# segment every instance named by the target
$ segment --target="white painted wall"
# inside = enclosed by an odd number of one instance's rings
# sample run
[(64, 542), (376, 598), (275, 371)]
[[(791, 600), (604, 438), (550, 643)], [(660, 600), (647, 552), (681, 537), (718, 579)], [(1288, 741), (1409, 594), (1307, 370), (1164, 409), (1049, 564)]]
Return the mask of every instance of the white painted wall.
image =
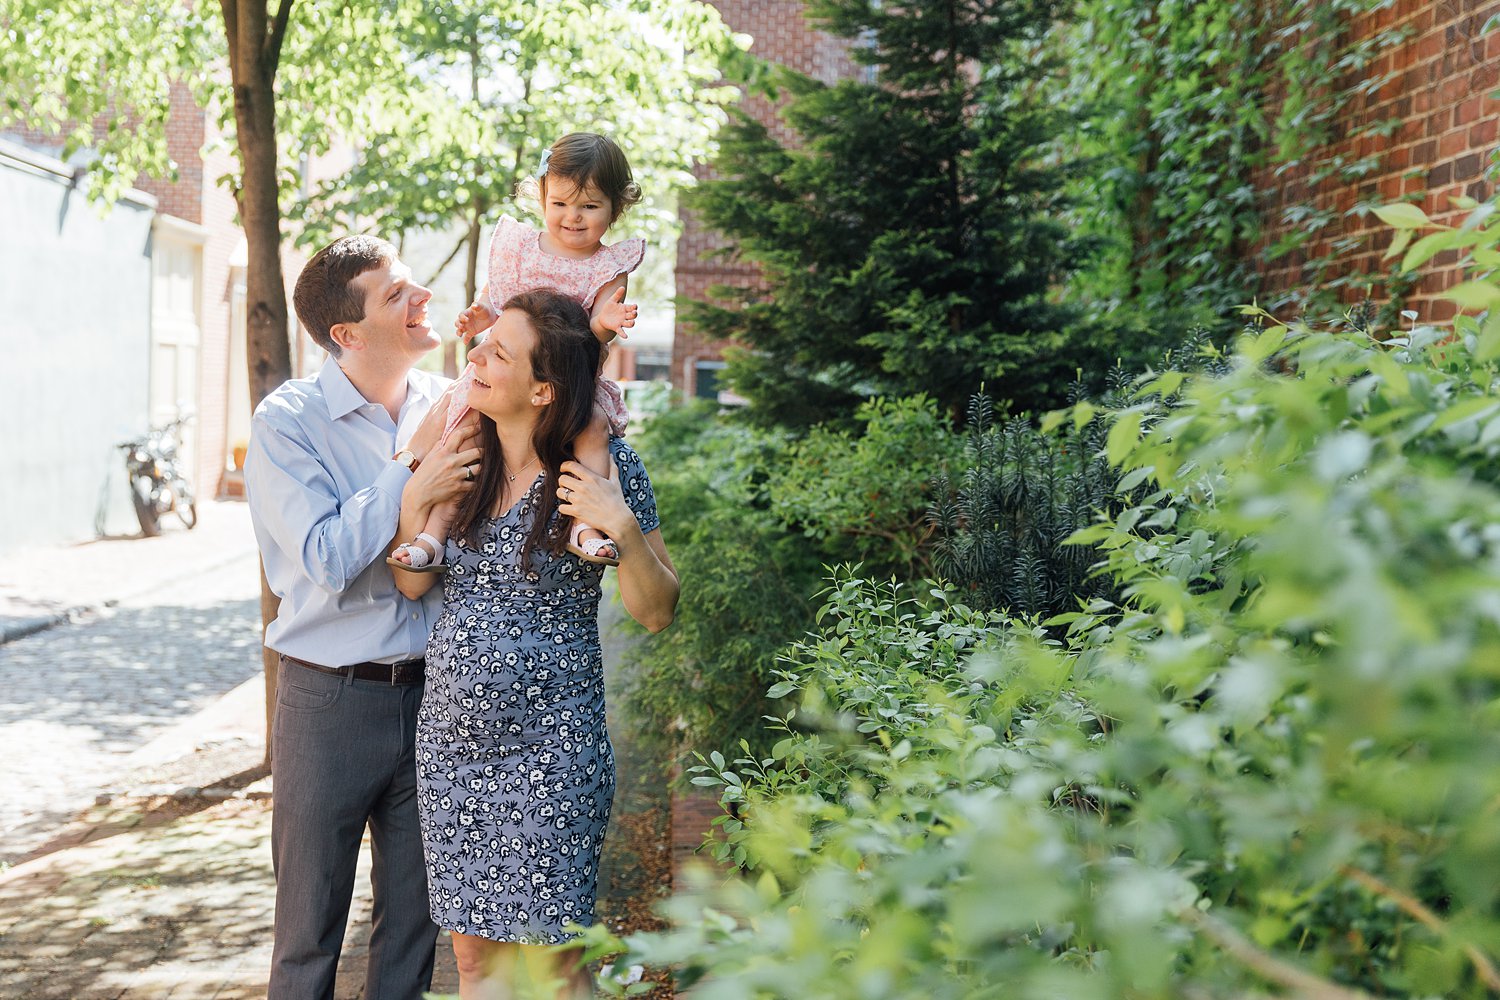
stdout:
[(138, 529), (126, 488), (122, 455), (113, 445), (146, 429), (151, 351), (151, 225), (156, 203), (149, 196), (133, 191), (105, 215), (74, 185), (71, 167), (0, 138), (0, 302), (0, 445), (7, 453), (0, 463), (0, 517), (8, 544), (28, 545), (89, 539), (101, 534), (134, 534)]

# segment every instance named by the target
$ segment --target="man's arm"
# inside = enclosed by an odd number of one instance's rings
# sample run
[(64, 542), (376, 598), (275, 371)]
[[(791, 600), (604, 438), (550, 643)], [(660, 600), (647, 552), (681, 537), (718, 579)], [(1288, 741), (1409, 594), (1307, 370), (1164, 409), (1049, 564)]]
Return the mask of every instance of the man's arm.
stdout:
[(341, 592), (378, 557), (382, 557), (398, 521), (400, 496), (412, 473), (394, 461), (387, 461), (371, 484), (346, 497), (340, 497), (334, 475), (304, 429), (259, 412), (254, 419), (245, 465), (247, 492), (253, 520), (300, 573), (328, 592)]

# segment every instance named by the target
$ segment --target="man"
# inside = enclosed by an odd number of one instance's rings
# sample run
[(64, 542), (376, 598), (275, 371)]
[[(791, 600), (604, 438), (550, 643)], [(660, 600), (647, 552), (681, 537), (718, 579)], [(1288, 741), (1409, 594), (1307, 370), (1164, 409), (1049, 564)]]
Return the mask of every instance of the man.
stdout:
[(272, 853), (277, 882), (274, 943), (269, 992), (271, 1000), (332, 998), (362, 835), (368, 824), (372, 845), (373, 923), (364, 996), (372, 1000), (417, 1000), (431, 984), (436, 929), (430, 920), (416, 800), (413, 735), (422, 692), (424, 648), (441, 597), (407, 600), (397, 592), (385, 557), (393, 545), (401, 507), (424, 512), (469, 490), (479, 454), (469, 425), (438, 445), (447, 407), (442, 380), (412, 366), (440, 342), (426, 319), (431, 292), (415, 283), (389, 242), (356, 235), (338, 240), (313, 255), (298, 279), (293, 299), (301, 323), (330, 357), (316, 376), (284, 383), (256, 408), (246, 463), (246, 482), (251, 514), (269, 586), (282, 601), (264, 642), (280, 656), (271, 748), (273, 779)]

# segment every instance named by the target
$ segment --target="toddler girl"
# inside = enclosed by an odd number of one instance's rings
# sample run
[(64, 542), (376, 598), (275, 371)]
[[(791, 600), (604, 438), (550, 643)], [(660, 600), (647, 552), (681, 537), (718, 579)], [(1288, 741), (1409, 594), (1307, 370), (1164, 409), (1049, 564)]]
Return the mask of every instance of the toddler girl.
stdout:
[[(492, 326), (505, 302), (520, 292), (550, 287), (574, 299), (590, 311), (592, 332), (605, 344), (634, 325), (637, 306), (625, 303), (628, 275), (641, 263), (646, 242), (635, 237), (607, 247), (601, 242), (609, 227), (641, 197), (624, 154), (611, 139), (592, 133), (574, 133), (557, 140), (542, 156), (535, 187), (543, 213), (544, 229), (539, 231), (506, 216), (500, 220), (491, 239), (486, 286), (455, 323), (459, 336), (466, 341)], [(615, 478), (607, 435), (623, 435), (628, 418), (619, 384), (601, 377), (596, 386), (596, 416), (589, 429), (574, 442), (575, 458), (593, 472)], [(398, 546), (388, 561), (407, 570), (436, 571), (444, 568), (439, 557), (456, 506), (447, 505), (434, 511), (415, 541)], [(592, 527), (575, 521), (566, 548), (586, 561), (613, 565), (619, 562), (612, 541)], [(474, 376), (471, 364), (461, 376), (450, 406), (444, 437), (468, 411), (467, 396)], [(514, 478), (526, 469), (504, 470)]]

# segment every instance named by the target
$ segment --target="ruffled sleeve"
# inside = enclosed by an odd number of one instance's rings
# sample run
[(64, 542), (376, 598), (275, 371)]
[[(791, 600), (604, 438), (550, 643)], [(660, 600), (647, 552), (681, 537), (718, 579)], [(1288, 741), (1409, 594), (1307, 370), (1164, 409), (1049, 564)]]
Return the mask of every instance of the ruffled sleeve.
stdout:
[(633, 272), (642, 262), (647, 242), (641, 238), (630, 238), (608, 247), (603, 247), (596, 256), (595, 270), (591, 276), (591, 283), (586, 297), (582, 303), (586, 309), (592, 309), (595, 298), (602, 287), (618, 276)]
[(491, 309), (498, 314), (506, 301), (524, 290), (520, 279), (523, 240), (533, 232), (527, 226), (508, 216), (502, 216), (493, 232), (489, 250), (487, 277)]

